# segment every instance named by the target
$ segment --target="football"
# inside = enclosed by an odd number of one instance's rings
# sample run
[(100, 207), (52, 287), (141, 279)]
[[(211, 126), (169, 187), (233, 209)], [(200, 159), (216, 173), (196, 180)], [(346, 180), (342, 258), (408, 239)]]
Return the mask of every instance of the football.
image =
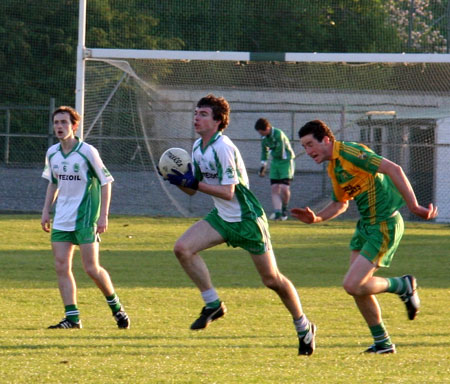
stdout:
[(173, 174), (172, 169), (174, 169), (184, 174), (184, 173), (188, 171), (188, 164), (191, 163), (191, 157), (188, 152), (181, 148), (169, 148), (161, 155), (158, 166), (161, 174), (165, 180), (168, 174)]

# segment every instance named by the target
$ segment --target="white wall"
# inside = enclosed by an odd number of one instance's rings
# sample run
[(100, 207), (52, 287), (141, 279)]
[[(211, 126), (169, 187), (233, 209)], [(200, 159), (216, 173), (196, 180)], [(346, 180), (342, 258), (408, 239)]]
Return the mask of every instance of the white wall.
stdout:
[(442, 146), (438, 144), (450, 144), (450, 118), (444, 118), (437, 121), (436, 138), (436, 142), (438, 145), (436, 151), (436, 166), (435, 164), (436, 171), (434, 176), (435, 178), (435, 201), (439, 211), (437, 222), (450, 222), (450, 146)]

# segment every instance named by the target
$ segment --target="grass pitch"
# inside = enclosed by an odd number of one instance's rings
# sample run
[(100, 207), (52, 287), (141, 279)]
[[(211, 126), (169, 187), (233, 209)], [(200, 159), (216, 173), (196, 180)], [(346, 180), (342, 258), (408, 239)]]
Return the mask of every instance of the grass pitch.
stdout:
[(118, 330), (100, 292), (82, 270), (79, 256), (75, 257), (74, 270), (78, 285), (79, 305), (84, 326), (83, 330), (49, 330), (45, 328), (63, 318), (63, 308), (57, 287), (48, 235), (41, 230), (38, 216), (16, 216), (2, 215), (0, 219), (2, 239), (0, 243), (0, 383), (341, 383), (450, 383), (450, 300), (450, 258), (450, 227), (446, 225), (407, 223), (405, 236), (390, 269), (380, 271), (379, 275), (394, 276), (412, 272), (418, 279), (422, 308), (416, 321), (408, 321), (403, 303), (393, 294), (378, 295), (385, 322), (398, 351), (396, 355), (368, 356), (361, 353), (372, 341), (368, 330), (352, 299), (340, 286), (348, 264), (348, 245), (355, 223), (338, 221), (312, 226), (293, 221), (271, 224), (273, 242), (280, 270), (293, 281), (299, 292), (305, 312), (318, 326), (316, 353), (312, 357), (297, 356), (297, 342), (292, 320), (274, 292), (263, 287), (250, 259), (244, 251), (220, 246), (203, 253), (222, 300), (226, 302), (229, 313), (203, 331), (192, 332), (188, 328), (203, 306), (199, 293), (185, 275), (172, 253), (173, 241), (194, 221), (190, 219), (128, 217), (111, 217), (109, 231), (102, 236), (101, 261), (109, 273), (132, 321), (130, 330)]

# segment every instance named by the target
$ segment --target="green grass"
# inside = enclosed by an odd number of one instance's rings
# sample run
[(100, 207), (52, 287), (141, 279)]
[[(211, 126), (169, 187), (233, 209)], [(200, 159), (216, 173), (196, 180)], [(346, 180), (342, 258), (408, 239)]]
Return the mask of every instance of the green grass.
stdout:
[(275, 294), (263, 287), (250, 259), (244, 251), (221, 246), (203, 253), (221, 297), (227, 304), (230, 313), (203, 331), (193, 332), (187, 329), (203, 305), (200, 296), (183, 272), (172, 252), (174, 240), (194, 221), (187, 219), (128, 217), (111, 217), (109, 231), (102, 236), (101, 261), (108, 270), (132, 320), (131, 330), (118, 330), (103, 297), (83, 271), (77, 254), (74, 267), (84, 328), (80, 330), (46, 330), (47, 326), (63, 318), (63, 308), (57, 287), (48, 235), (40, 229), (39, 216), (4, 216), (0, 217), (2, 240), (0, 244), (0, 383), (333, 383), (450, 383), (450, 329), (449, 324), (450, 262), (450, 227), (446, 225), (407, 223), (404, 239), (390, 269), (381, 271), (380, 275), (395, 276), (407, 273), (414, 273), (419, 281), (422, 310), (415, 322), (408, 321), (403, 304), (395, 295), (379, 295), (385, 323), (398, 349), (397, 355), (369, 356), (359, 353), (372, 343), (369, 332), (352, 299), (341, 289), (341, 282), (347, 268), (349, 254), (348, 245), (355, 223), (337, 221), (311, 227), (294, 221), (271, 224), (271, 231), (280, 269), (294, 282), (300, 294), (305, 312), (318, 326), (316, 353), (310, 357), (297, 357), (297, 342), (291, 318)]

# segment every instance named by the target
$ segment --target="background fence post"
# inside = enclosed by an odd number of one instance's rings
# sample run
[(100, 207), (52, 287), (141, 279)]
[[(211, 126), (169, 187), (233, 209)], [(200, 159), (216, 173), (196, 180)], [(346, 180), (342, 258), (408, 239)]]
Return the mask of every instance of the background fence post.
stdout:
[(10, 109), (6, 109), (6, 128), (5, 145), (4, 160), (5, 164), (9, 164), (9, 159), (10, 141), (10, 136), (9, 136), (11, 131), (10, 124), (11, 122)]
[(345, 135), (346, 117), (346, 105), (342, 105), (341, 109), (340, 118), (340, 131), (341, 131), (340, 135), (340, 139), (343, 141), (347, 140), (346, 139)]
[(53, 127), (52, 114), (55, 109), (55, 98), (50, 98), (49, 111), (49, 116), (48, 135), (48, 147), (52, 146), (53, 144)]

